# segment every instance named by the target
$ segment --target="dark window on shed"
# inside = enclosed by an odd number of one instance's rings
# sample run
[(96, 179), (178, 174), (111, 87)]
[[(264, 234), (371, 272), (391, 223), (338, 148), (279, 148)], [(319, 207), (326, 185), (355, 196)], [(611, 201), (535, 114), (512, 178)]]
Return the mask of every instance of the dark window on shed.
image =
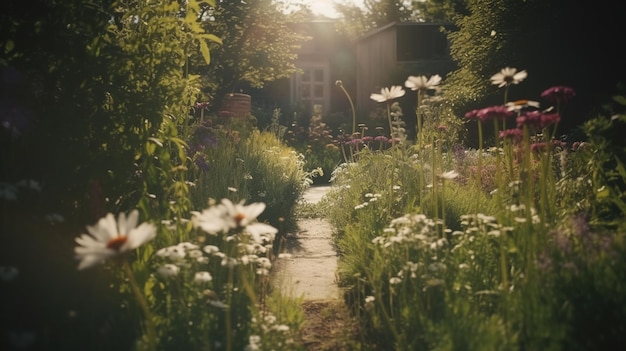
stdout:
[(440, 26), (431, 26), (418, 25), (414, 26), (397, 26), (397, 57), (398, 61), (410, 61), (427, 60), (443, 58), (448, 56), (448, 43), (445, 34), (440, 31)]

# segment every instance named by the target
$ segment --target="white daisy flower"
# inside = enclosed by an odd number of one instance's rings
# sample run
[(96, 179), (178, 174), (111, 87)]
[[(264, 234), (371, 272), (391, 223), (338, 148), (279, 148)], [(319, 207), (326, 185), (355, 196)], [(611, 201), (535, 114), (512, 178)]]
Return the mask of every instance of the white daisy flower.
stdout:
[(79, 244), (75, 249), (76, 258), (80, 260), (78, 268), (80, 270), (91, 267), (105, 260), (125, 253), (135, 249), (156, 237), (156, 227), (150, 223), (143, 223), (138, 226), (139, 211), (133, 210), (128, 217), (123, 213), (119, 214), (117, 221), (111, 212), (99, 220), (97, 224), (93, 226), (87, 226), (87, 230), (90, 235), (84, 234), (74, 240)]
[(395, 99), (401, 97), (405, 95), (405, 90), (400, 86), (393, 86), (390, 88), (385, 88), (381, 89), (381, 94), (372, 93), (370, 97), (373, 100), (377, 102), (383, 102)]
[(414, 91), (419, 90), (436, 90), (442, 78), (438, 75), (434, 75), (427, 79), (426, 76), (409, 76), (405, 83), (406, 87)]
[(515, 112), (523, 110), (523, 109), (531, 107), (538, 108), (540, 107), (540, 103), (536, 101), (530, 100), (517, 100), (515, 101), (507, 102), (505, 106), (506, 106), (508, 111), (515, 111)]
[(512, 84), (517, 84), (523, 80), (527, 77), (527, 72), (524, 70), (518, 72), (516, 68), (506, 67), (499, 72), (493, 75), (490, 79), (493, 84), (499, 87), (503, 87)]

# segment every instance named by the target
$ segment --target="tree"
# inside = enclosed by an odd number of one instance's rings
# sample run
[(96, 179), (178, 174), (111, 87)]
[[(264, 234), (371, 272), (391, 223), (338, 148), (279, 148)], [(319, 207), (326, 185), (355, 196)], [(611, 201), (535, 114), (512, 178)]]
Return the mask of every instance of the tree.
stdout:
[(212, 48), (211, 52), (213, 62), (210, 66), (200, 65), (195, 70), (202, 75), (205, 82), (207, 99), (212, 100), (218, 107), (223, 96), (247, 87), (260, 88), (269, 82), (282, 78), (289, 77), (296, 72), (295, 61), (299, 47), (308, 38), (295, 30), (295, 25), (305, 19), (300, 13), (288, 14), (283, 10), (282, 5), (271, 0), (251, 0), (249, 1), (221, 1), (210, 10), (212, 16), (219, 19), (218, 21), (206, 21), (202, 23), (208, 33), (214, 33), (222, 39), (223, 44)]
[(430, 22), (452, 22), (460, 16), (468, 15), (467, 6), (468, 0), (414, 0), (412, 3), (412, 7), (416, 17), (421, 21)]
[(347, 34), (350, 38), (354, 40), (371, 30), (378, 28), (393, 22), (405, 22), (414, 19), (413, 14), (414, 13), (410, 5), (407, 1), (399, 0), (385, 0), (381, 1), (369, 0), (365, 0), (363, 9), (356, 5), (339, 3), (334, 6), (337, 12), (341, 14), (341, 19), (338, 24), (341, 31)]
[(382, 1), (370, 0), (365, 0), (364, 4), (370, 21), (373, 28), (377, 28), (393, 22), (405, 22), (411, 19), (412, 14), (412, 10), (409, 4), (401, 0), (386, 0)]

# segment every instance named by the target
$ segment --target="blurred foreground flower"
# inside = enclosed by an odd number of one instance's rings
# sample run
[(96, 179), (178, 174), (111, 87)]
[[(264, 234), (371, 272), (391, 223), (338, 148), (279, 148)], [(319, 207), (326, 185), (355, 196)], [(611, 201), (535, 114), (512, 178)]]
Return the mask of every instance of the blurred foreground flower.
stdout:
[(91, 267), (107, 259), (121, 255), (138, 247), (155, 238), (156, 234), (156, 228), (153, 224), (147, 223), (143, 223), (137, 226), (139, 214), (137, 210), (133, 210), (128, 217), (123, 213), (119, 214), (117, 221), (111, 212), (99, 220), (97, 224), (93, 226), (87, 226), (87, 230), (90, 235), (84, 234), (74, 240), (79, 244), (75, 249), (76, 258), (80, 260), (78, 268), (80, 270)]

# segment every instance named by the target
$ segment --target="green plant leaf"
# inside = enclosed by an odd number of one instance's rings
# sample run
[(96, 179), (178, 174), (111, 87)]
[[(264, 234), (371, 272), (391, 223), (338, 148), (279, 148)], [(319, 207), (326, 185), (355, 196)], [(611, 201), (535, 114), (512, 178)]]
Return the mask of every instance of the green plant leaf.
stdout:
[(203, 57), (207, 65), (210, 64), (211, 59), (210, 54), (210, 52), (208, 46), (204, 40), (199, 40), (200, 44), (200, 49)]

